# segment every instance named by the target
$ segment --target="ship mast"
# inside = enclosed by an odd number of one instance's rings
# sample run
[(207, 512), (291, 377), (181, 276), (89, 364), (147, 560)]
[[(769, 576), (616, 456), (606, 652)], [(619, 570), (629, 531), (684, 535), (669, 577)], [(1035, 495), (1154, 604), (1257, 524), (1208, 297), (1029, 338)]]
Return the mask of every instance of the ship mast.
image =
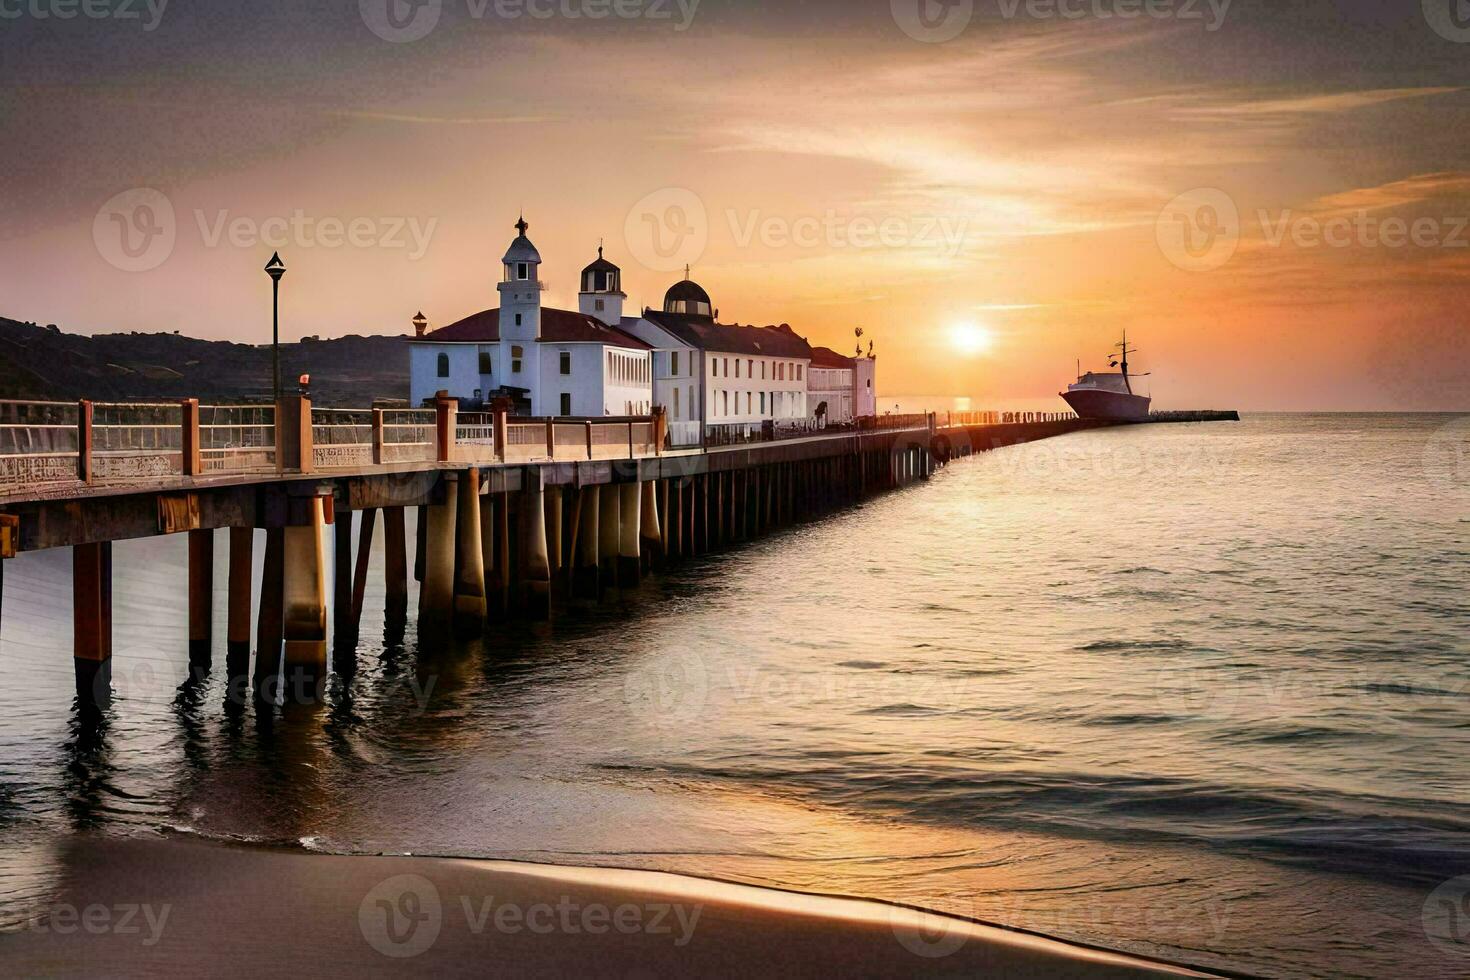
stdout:
[(1131, 383), (1129, 382), (1128, 359), (1128, 353), (1137, 353), (1137, 349), (1130, 349), (1127, 343), (1125, 327), (1123, 334), (1122, 344), (1118, 345), (1122, 350), (1121, 362), (1122, 375), (1127, 391), (1132, 394)]

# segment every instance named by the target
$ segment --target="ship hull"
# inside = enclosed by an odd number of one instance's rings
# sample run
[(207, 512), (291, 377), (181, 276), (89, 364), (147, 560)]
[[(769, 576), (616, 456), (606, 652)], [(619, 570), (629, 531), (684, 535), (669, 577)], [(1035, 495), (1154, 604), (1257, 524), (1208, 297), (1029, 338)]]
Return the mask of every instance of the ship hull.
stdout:
[(1148, 419), (1151, 401), (1149, 397), (1129, 393), (1109, 391), (1100, 389), (1078, 389), (1065, 392), (1060, 395), (1081, 418), (1116, 421), (1142, 421)]

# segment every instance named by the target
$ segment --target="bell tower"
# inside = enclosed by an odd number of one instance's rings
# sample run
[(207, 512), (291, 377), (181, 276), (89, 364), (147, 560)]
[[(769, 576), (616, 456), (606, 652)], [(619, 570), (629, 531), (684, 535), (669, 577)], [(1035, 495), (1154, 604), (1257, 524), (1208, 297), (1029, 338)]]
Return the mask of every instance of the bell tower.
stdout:
[(621, 322), (623, 305), (626, 295), (621, 288), (621, 273), (618, 267), (603, 257), (603, 247), (599, 243), (597, 259), (582, 270), (579, 297), (579, 311), (610, 326), (617, 327)]
[(541, 294), (545, 286), (539, 279), (540, 254), (526, 235), (528, 224), (522, 215), (515, 226), (518, 233), (503, 258), (503, 273), (498, 288), (500, 294), (498, 362), (495, 366), (494, 376), (502, 389), (518, 389), (524, 395), (516, 395), (517, 403), (532, 415), (544, 411), (539, 398), (540, 378)]
[(534, 343), (540, 338), (541, 310), (541, 294), (545, 287), (539, 278), (540, 254), (525, 234), (529, 226), (522, 216), (515, 225), (518, 234), (511, 244), (503, 259), (503, 275), (498, 287), (500, 295), (499, 329), (502, 342), (513, 341), (524, 343)]

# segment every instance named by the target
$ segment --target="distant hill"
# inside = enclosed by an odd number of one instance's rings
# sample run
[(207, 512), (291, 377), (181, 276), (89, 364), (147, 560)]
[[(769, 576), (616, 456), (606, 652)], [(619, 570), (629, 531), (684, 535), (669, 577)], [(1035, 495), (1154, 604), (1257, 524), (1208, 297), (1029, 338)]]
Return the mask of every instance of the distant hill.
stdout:
[[(129, 401), (197, 397), (206, 402), (238, 399), (269, 400), (271, 391), (271, 348), (264, 346), (201, 340), (170, 333), (141, 333), (82, 335), (65, 333), (54, 327), (0, 318), (0, 399), (81, 399)], [(301, 373), (310, 374), (313, 404), (325, 406), (366, 407), (376, 399), (408, 398), (408, 336), (353, 336), (280, 345), (282, 388), (292, 392)]]

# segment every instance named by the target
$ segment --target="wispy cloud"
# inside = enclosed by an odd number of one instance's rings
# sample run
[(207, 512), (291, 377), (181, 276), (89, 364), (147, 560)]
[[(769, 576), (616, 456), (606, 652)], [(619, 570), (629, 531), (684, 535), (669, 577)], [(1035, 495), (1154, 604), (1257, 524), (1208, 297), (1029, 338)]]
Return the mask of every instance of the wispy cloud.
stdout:
[(410, 113), (363, 110), (341, 110), (327, 113), (327, 115), (344, 118), (412, 124), (470, 126), (493, 125), (513, 125), (556, 121), (555, 117), (542, 115), (510, 116), (441, 116)]

